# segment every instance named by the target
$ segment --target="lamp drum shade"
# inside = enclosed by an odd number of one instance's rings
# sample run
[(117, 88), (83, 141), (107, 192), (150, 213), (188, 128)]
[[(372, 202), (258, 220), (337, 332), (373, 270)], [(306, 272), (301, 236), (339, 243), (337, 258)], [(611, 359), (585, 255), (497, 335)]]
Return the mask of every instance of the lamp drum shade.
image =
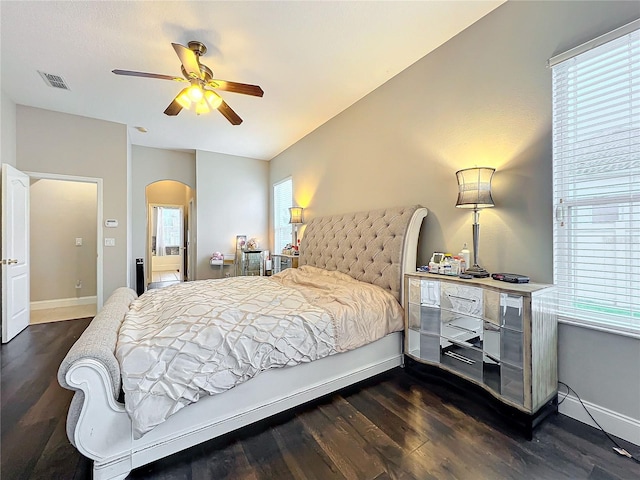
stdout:
[(495, 169), (488, 167), (475, 167), (457, 171), (456, 174), (459, 190), (456, 207), (461, 208), (480, 209), (494, 206), (494, 202), (491, 194), (491, 182)]
[(301, 207), (291, 207), (289, 208), (290, 218), (289, 223), (292, 224), (300, 224), (304, 223), (303, 214), (303, 210), (305, 210)]

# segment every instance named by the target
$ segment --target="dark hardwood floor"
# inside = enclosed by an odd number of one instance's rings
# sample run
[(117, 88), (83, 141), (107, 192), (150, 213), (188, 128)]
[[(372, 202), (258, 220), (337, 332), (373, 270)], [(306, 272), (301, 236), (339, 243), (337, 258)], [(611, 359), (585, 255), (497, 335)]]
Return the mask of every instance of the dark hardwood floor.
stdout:
[[(527, 440), (484, 404), (470, 400), (467, 395), (442, 383), (426, 383), (399, 368), (363, 383), (273, 418), (166, 458), (132, 472), (131, 479), (200, 480), (217, 479), (397, 479), (401, 480), (458, 479), (543, 479), (640, 480), (640, 465), (616, 455), (602, 433), (562, 415), (552, 415), (534, 433), (532, 442)], [(55, 375), (61, 360), (88, 323), (87, 319), (32, 326), (1, 348), (1, 479), (91, 479), (91, 462), (80, 455), (68, 442), (65, 431), (66, 413), (72, 394), (58, 385)], [(640, 448), (621, 441), (633, 453), (638, 454)]]

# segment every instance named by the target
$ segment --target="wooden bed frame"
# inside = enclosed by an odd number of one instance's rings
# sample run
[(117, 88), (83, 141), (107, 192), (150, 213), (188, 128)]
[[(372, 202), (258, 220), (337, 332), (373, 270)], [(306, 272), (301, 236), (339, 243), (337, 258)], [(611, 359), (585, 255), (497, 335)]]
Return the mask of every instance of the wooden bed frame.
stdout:
[[(114, 353), (118, 329), (136, 292), (123, 288), (115, 292), (70, 351), (60, 367), (58, 378), (62, 386), (76, 391), (67, 420), (67, 432), (70, 440), (82, 454), (94, 461), (93, 479), (123, 479), (133, 469), (348, 386), (402, 364), (402, 332), (395, 332), (373, 343), (348, 352), (336, 354), (307, 364), (265, 371), (253, 379), (222, 394), (206, 397), (180, 411), (139, 439), (133, 439), (132, 426), (123, 404), (117, 401), (120, 391), (120, 371)], [(300, 265), (308, 264), (349, 274), (356, 279), (379, 285), (391, 291), (401, 303), (404, 272), (415, 271), (418, 238), (422, 222), (427, 213), (425, 208), (414, 206), (313, 219), (308, 223), (302, 243)]]

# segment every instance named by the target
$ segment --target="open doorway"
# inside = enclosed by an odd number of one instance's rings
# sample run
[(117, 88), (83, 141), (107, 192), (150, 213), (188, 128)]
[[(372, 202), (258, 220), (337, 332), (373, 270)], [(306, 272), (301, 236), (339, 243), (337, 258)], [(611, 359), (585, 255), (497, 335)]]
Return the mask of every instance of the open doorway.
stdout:
[(146, 187), (147, 211), (147, 261), (146, 282), (148, 288), (158, 288), (185, 281), (189, 279), (188, 271), (190, 251), (187, 247), (190, 236), (190, 210), (189, 206), (193, 199), (192, 189), (183, 183), (171, 180), (163, 180), (151, 184)]
[(30, 229), (31, 233), (30, 252), (30, 304), (31, 308), (30, 323), (33, 324), (95, 316), (98, 306), (99, 289), (98, 220), (99, 185), (90, 179), (31, 174), (30, 185)]

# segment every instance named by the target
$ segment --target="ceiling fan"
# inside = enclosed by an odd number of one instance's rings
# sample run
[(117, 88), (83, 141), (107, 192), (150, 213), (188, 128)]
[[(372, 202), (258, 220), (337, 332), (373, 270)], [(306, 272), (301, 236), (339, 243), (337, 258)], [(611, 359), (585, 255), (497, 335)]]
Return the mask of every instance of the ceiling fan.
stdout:
[(262, 97), (264, 93), (260, 86), (214, 79), (212, 70), (200, 62), (199, 58), (206, 53), (207, 49), (205, 45), (198, 41), (190, 41), (187, 47), (174, 43), (171, 43), (182, 64), (181, 69), (183, 77), (125, 70), (113, 70), (114, 74), (176, 81), (190, 83), (190, 85), (182, 90), (169, 105), (164, 112), (166, 115), (173, 116), (178, 115), (182, 109), (194, 107), (197, 114), (207, 113), (211, 110), (217, 109), (232, 125), (239, 125), (243, 121), (237, 114), (214, 90), (221, 90), (253, 96)]

